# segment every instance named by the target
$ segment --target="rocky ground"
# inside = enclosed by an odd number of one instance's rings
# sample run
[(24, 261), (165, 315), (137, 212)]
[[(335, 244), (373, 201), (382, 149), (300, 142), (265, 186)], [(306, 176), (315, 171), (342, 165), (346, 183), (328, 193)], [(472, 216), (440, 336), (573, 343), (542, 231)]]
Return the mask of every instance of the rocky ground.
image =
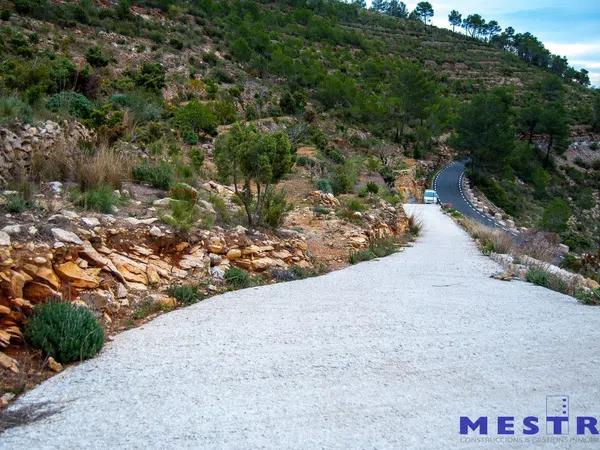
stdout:
[[(166, 292), (170, 286), (181, 284), (199, 285), (203, 298), (229, 289), (223, 281), (225, 270), (233, 266), (245, 269), (261, 283), (276, 282), (278, 273), (293, 268), (307, 274), (336, 269), (347, 265), (349, 252), (368, 246), (371, 240), (378, 237), (402, 236), (407, 231), (407, 219), (401, 207), (396, 208), (383, 200), (374, 200), (367, 211), (354, 213), (350, 220), (337, 216), (342, 204), (334, 195), (312, 190), (312, 182), (302, 181), (301, 174), (288, 182), (306, 186), (295, 206), (281, 230), (250, 230), (240, 225), (224, 228), (217, 226), (206, 229), (196, 227), (189, 233), (177, 232), (161, 220), (170, 202), (165, 192), (143, 185), (126, 183), (118, 193), (123, 200), (111, 215), (79, 210), (69, 201), (68, 186), (58, 182), (44, 183), (35, 198), (36, 207), (18, 214), (4, 213), (0, 216), (0, 349), (0, 369), (3, 373), (1, 394), (4, 405), (17, 394), (63, 368), (27, 346), (23, 336), (23, 327), (34, 306), (51, 297), (61, 298), (92, 309), (104, 325), (109, 340), (120, 331), (136, 326), (164, 311), (181, 306)], [(199, 187), (199, 191), (219, 195), (230, 208), (233, 193), (229, 187), (210, 181)], [(200, 199), (199, 206), (204, 214), (214, 214), (213, 205)], [(14, 192), (5, 191), (0, 194), (0, 204), (5, 204)]]

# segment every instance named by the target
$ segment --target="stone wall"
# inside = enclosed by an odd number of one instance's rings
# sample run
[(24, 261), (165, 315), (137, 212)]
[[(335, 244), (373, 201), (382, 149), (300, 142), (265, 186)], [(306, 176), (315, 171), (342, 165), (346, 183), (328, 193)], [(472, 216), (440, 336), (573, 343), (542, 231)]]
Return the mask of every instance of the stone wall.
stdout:
[(60, 144), (65, 145), (68, 150), (72, 151), (78, 148), (78, 143), (91, 137), (90, 131), (78, 122), (65, 122), (61, 125), (52, 121), (46, 121), (35, 125), (21, 124), (8, 128), (0, 128), (0, 188), (6, 187), (8, 183), (18, 175), (30, 176), (31, 172), (32, 157), (38, 152), (44, 158), (51, 158), (53, 149)]

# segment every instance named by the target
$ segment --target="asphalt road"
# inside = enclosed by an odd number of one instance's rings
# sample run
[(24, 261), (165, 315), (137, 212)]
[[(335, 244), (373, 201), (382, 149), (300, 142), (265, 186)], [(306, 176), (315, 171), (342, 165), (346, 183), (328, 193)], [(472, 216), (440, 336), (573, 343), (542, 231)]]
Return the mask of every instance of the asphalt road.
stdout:
[[(43, 408), (56, 408), (55, 414), (28, 425), (12, 428), (0, 436), (1, 449), (74, 448), (253, 448), (295, 449), (320, 448), (360, 449), (547, 448), (545, 421), (547, 395), (569, 396), (571, 416), (597, 414), (600, 409), (600, 347), (596, 344), (600, 327), (600, 308), (583, 306), (570, 297), (519, 281), (500, 281), (489, 277), (501, 268), (479, 252), (469, 236), (435, 205), (407, 205), (406, 210), (423, 220), (423, 231), (415, 245), (397, 254), (318, 277), (228, 293), (164, 315), (143, 326), (118, 335), (98, 357), (68, 369), (21, 397), (10, 410), (47, 403)], [(459, 433), (459, 417), (489, 416), (489, 442), (464, 442)], [(514, 416), (516, 435), (507, 438), (531, 439), (530, 443), (496, 440), (496, 416)], [(543, 421), (538, 435), (521, 435), (523, 417), (535, 415)], [(599, 442), (579, 441), (551, 444), (552, 448), (593, 448)]]
[(502, 228), (496, 221), (478, 211), (466, 198), (462, 190), (462, 179), (465, 169), (465, 161), (456, 161), (442, 169), (437, 175), (433, 183), (433, 188), (437, 193), (439, 198), (442, 203), (448, 203), (465, 216), (470, 218), (484, 225), (495, 228)]

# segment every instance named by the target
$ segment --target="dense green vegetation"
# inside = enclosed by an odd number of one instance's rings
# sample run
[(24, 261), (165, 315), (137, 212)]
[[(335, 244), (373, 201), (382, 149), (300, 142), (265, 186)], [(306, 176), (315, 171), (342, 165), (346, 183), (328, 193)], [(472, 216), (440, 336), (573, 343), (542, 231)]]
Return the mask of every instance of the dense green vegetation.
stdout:
[[(420, 2), (411, 13), (401, 1), (375, 1), (369, 11), (361, 1), (310, 0), (262, 1), (238, 0), (121, 0), (112, 6), (94, 1), (0, 0), (0, 98), (0, 124), (49, 118), (76, 119), (95, 130), (99, 142), (110, 148), (142, 150), (149, 157), (132, 163), (133, 179), (166, 190), (182, 181), (193, 185), (204, 172), (204, 144), (215, 145), (216, 176), (234, 184), (248, 224), (277, 227), (290, 206), (275, 185), (292, 169), (297, 145), (314, 145), (317, 157), (296, 159), (313, 174), (319, 189), (338, 194), (358, 192), (359, 174), (364, 167), (384, 180), (386, 186), (364, 194), (392, 197), (391, 187), (402, 166), (401, 157), (434, 158), (448, 133), (455, 131), (452, 143), (472, 158), (471, 176), (492, 201), (529, 225), (561, 233), (574, 249), (587, 249), (598, 244), (599, 231), (585, 213), (594, 208), (598, 179), (598, 168), (555, 164), (567, 145), (570, 128), (577, 124), (600, 129), (600, 94), (587, 87), (586, 73), (573, 71), (567, 61), (549, 53), (535, 36), (500, 26), (475, 14), (450, 13), (449, 21), (467, 35), (426, 25), (435, 12), (429, 2)], [(107, 211), (115, 204), (106, 186), (111, 182), (80, 183), (82, 206)], [(183, 231), (197, 221), (197, 208), (187, 200), (175, 200), (164, 220)], [(266, 117), (286, 122), (286, 131), (264, 133), (259, 124)], [(258, 122), (249, 126), (236, 124), (226, 133), (217, 130), (243, 120)]]
[(69, 303), (56, 301), (51, 301), (46, 303), (36, 306), (33, 316), (29, 319), (26, 330), (27, 339), (33, 346), (41, 349), (45, 355), (52, 357), (62, 364), (87, 359), (96, 355), (102, 347), (104, 342), (104, 335), (102, 327), (89, 309), (82, 307), (77, 307)]

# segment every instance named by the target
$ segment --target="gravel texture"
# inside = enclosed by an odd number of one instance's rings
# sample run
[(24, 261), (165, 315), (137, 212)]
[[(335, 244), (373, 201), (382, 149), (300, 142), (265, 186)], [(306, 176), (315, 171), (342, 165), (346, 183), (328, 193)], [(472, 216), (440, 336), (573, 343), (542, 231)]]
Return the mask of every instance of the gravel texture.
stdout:
[[(435, 206), (407, 205), (425, 224), (417, 243), (399, 254), (310, 279), (228, 293), (160, 317), (145, 326), (120, 334), (97, 358), (64, 371), (22, 397), (12, 408), (45, 402), (61, 411), (29, 425), (13, 428), (0, 435), (0, 448), (365, 448), (482, 448), (484, 444), (462, 444), (458, 431), (459, 416), (546, 415), (546, 394), (570, 395), (571, 414), (594, 414), (600, 408), (598, 331), (600, 327), (600, 308), (582, 306), (569, 297), (519, 281), (506, 282), (488, 278), (501, 267), (479, 253), (472, 240)], [(492, 443), (487, 448), (510, 448), (514, 446)], [(570, 445), (590, 449), (590, 442)], [(537, 444), (514, 445), (515, 448), (532, 448)]]

